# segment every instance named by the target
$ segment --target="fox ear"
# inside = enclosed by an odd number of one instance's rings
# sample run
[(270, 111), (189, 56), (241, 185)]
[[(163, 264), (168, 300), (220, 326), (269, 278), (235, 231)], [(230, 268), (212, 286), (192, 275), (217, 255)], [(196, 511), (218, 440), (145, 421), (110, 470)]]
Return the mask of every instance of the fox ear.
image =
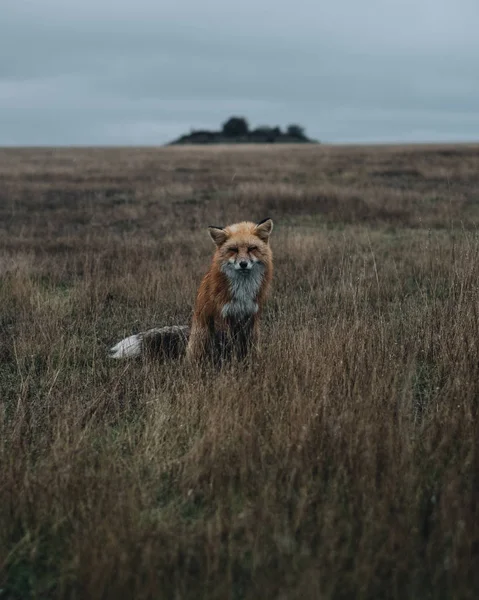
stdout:
[(222, 245), (226, 240), (228, 236), (224, 229), (220, 227), (214, 226), (209, 226), (209, 233), (214, 242), (218, 247)]
[(255, 228), (254, 233), (263, 241), (267, 243), (270, 235), (273, 229), (273, 221), (269, 217), (257, 223)]

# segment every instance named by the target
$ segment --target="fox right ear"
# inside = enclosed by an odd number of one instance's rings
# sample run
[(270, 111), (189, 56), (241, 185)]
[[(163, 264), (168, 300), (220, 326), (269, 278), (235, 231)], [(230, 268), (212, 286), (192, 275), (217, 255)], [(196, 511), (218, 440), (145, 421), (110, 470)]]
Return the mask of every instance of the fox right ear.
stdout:
[(213, 226), (209, 226), (209, 233), (214, 242), (218, 247), (222, 245), (226, 240), (228, 236), (224, 229), (219, 227)]
[(273, 223), (272, 218), (268, 217), (257, 223), (254, 232), (260, 239), (266, 243), (268, 243), (269, 237), (272, 231), (273, 227)]

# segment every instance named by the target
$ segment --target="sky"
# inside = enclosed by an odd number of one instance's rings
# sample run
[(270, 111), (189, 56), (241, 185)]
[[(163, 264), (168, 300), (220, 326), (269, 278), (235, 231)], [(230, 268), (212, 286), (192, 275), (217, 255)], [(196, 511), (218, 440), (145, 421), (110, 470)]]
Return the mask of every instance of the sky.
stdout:
[(251, 126), (301, 124), (310, 136), (326, 143), (479, 141), (479, 0), (243, 0), (236, 2), (217, 0), (0, 0), (0, 146), (51, 145), (160, 145), (194, 129), (217, 129), (231, 116), (245, 116)]

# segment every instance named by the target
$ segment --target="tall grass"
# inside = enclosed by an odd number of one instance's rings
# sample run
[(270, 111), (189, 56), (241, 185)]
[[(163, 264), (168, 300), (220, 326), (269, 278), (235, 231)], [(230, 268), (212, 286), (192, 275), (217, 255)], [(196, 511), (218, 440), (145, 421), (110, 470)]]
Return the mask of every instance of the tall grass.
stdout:
[[(334, 149), (318, 148), (2, 151), (0, 173), (2, 180), (0, 256), (0, 598), (280, 598), (476, 598), (479, 590), (479, 437), (477, 411), (479, 395), (479, 244), (478, 233), (479, 151), (475, 148), (418, 148)], [(256, 363), (232, 364), (220, 372), (189, 368), (181, 362), (109, 361), (106, 348), (125, 335), (157, 325), (189, 322), (196, 289), (213, 252), (205, 226), (267, 216), (274, 218), (275, 279), (262, 326), (262, 354)]]

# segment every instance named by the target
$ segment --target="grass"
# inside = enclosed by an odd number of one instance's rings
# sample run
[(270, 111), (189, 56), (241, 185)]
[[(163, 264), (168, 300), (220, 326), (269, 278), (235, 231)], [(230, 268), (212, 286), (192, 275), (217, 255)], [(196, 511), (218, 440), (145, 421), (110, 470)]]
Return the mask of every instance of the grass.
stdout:
[[(86, 149), (0, 150), (0, 598), (219, 598), (335, 598), (476, 598), (479, 591), (479, 332), (479, 148), (472, 146), (342, 148), (255, 147), (251, 148)], [(220, 372), (199, 372), (180, 362), (109, 361), (106, 349), (124, 336), (158, 325), (188, 323), (196, 290), (213, 250), (205, 227), (272, 216), (275, 278), (262, 325), (262, 355), (256, 364), (232, 365)]]

